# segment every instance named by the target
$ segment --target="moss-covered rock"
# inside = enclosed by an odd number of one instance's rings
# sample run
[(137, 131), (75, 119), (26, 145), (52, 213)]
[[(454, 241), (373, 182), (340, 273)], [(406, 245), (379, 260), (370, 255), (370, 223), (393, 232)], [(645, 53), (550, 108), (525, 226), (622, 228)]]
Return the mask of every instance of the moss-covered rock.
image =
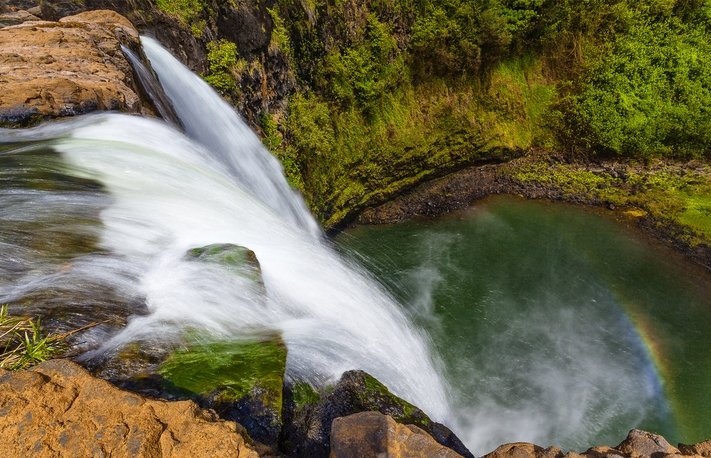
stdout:
[(190, 249), (186, 254), (186, 259), (201, 262), (216, 264), (226, 268), (233, 273), (249, 280), (256, 282), (263, 287), (263, 281), (259, 262), (254, 252), (247, 248), (233, 244), (212, 244), (207, 246)]
[(436, 441), (464, 456), (472, 456), (460, 440), (445, 426), (431, 420), (422, 410), (391, 393), (386, 386), (364, 371), (347, 371), (336, 385), (323, 389), (318, 395), (310, 385), (299, 383), (285, 387), (285, 420), (287, 424), (283, 436), (282, 448), (287, 452), (300, 457), (325, 457), (329, 455), (331, 423), (334, 419), (361, 412), (374, 411), (390, 416), (399, 423), (415, 425), (433, 436)]
[(215, 341), (194, 344), (173, 352), (159, 368), (158, 373), (162, 376), (165, 389), (178, 395), (185, 394), (196, 399), (203, 405), (213, 408), (223, 418), (233, 420), (243, 425), (254, 439), (269, 445), (276, 445), (282, 423), (282, 389), (285, 371), (287, 350), (279, 336), (268, 340), (258, 341)]

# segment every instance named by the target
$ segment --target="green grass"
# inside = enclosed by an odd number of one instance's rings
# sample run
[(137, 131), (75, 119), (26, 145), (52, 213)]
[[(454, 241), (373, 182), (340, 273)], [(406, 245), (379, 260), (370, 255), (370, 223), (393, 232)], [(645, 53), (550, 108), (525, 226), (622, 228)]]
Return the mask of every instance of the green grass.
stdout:
[(0, 368), (8, 370), (19, 370), (27, 368), (56, 356), (64, 347), (64, 336), (43, 336), (39, 320), (26, 317), (9, 316), (7, 304), (0, 307), (0, 347), (2, 351), (0, 355)]
[(678, 218), (681, 223), (687, 227), (700, 234), (706, 239), (707, 243), (711, 244), (711, 189), (707, 188), (703, 194), (692, 195), (684, 193), (681, 195), (684, 202), (684, 208)]

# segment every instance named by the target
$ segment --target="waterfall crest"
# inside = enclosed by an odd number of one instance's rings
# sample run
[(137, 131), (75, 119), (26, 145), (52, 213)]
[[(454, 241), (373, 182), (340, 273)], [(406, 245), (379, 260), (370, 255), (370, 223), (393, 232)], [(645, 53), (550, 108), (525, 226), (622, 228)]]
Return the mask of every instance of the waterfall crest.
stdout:
[[(63, 288), (77, 291), (90, 285), (102, 285), (130, 304), (140, 299), (148, 313), (133, 317), (117, 335), (97, 336), (98, 351), (112, 350), (140, 338), (169, 339), (182, 328), (198, 328), (222, 337), (236, 337), (266, 330), (280, 332), (288, 348), (287, 374), (320, 384), (337, 379), (343, 371), (356, 368), (372, 373), (395, 393), (420, 407), (436, 420), (445, 422), (449, 413), (446, 385), (440, 376), (438, 358), (431, 353), (427, 334), (412, 325), (396, 301), (362, 269), (340, 257), (326, 242), (300, 196), (287, 185), (280, 166), (238, 116), (219, 96), (151, 39), (144, 39), (146, 52), (187, 134), (161, 121), (122, 114), (98, 114), (20, 131), (0, 130), (0, 157), (22, 160), (33, 155), (59, 152), (58, 174), (88, 183), (100, 183), (100, 187), (86, 185), (81, 192), (67, 192), (60, 189), (25, 189), (8, 181), (2, 196), (13, 198), (11, 207), (0, 209), (2, 216), (20, 224), (31, 224), (39, 213), (61, 215), (87, 204), (97, 221), (74, 221), (96, 239), (95, 252), (59, 259), (33, 257), (33, 249), (21, 250), (23, 241), (16, 239), (6, 242), (24, 254), (22, 267), (15, 271), (3, 270), (0, 279), (0, 302), (15, 302), (34, 290)], [(215, 243), (233, 243), (253, 249), (261, 265), (267, 296), (223, 270), (186, 261), (183, 256), (188, 249)]]

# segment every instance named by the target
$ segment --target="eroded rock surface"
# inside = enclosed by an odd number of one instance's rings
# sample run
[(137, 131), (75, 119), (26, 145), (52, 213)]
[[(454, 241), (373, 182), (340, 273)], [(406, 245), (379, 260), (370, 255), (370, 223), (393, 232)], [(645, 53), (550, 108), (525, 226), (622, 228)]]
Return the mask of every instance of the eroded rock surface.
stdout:
[(63, 18), (57, 22), (43, 21), (31, 21), (0, 28), (0, 97), (0, 127), (20, 127), (30, 125), (49, 118), (77, 115), (97, 110), (115, 110), (138, 113), (147, 109), (141, 101), (132, 70), (121, 49), (121, 43), (135, 49), (139, 47), (138, 32), (126, 18), (113, 11), (97, 10)]
[(209, 411), (201, 410), (192, 401), (170, 402), (149, 400), (121, 390), (104, 381), (91, 377), (89, 373), (74, 363), (64, 360), (55, 360), (43, 363), (31, 370), (12, 373), (0, 370), (0, 433), (0, 456), (71, 456), (214, 457), (258, 457), (257, 452), (243, 439), (240, 426), (233, 422), (219, 420)]
[(418, 458), (456, 458), (462, 456), (452, 450), (439, 444), (423, 430), (413, 425), (403, 425), (398, 423), (391, 417), (375, 412), (363, 412), (345, 417), (337, 418), (333, 421), (331, 432), (331, 458), (352, 458), (385, 456), (395, 458), (399, 457)]

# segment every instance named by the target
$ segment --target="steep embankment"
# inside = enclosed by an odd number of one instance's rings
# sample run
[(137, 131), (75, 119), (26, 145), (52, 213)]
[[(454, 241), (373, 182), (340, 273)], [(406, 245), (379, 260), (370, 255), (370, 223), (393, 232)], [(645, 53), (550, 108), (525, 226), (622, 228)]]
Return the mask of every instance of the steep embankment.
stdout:
[[(571, 2), (493, 0), (474, 4), (457, 0), (410, 2), (396, 0), (356, 2), (299, 1), (287, 0), (224, 2), (204, 0), (126, 2), (106, 0), (48, 2), (16, 0), (4, 9), (26, 9), (46, 20), (100, 6), (124, 13), (142, 32), (154, 35), (237, 106), (282, 162), (289, 180), (305, 194), (311, 208), (327, 228), (339, 227), (367, 208), (380, 205), (424, 182), (473, 165), (504, 162), (525, 155), (525, 160), (499, 170), (510, 178), (500, 183), (499, 192), (514, 192), (535, 197), (547, 194), (572, 201), (640, 207), (652, 217), (645, 224), (663, 227), (689, 249), (709, 251), (711, 196), (707, 169), (689, 160), (707, 164), (710, 144), (711, 56), (709, 33), (711, 22), (705, 2), (597, 0), (580, 5)], [(596, 172), (613, 166), (631, 170), (633, 178)], [(486, 189), (475, 182), (468, 187)]]

